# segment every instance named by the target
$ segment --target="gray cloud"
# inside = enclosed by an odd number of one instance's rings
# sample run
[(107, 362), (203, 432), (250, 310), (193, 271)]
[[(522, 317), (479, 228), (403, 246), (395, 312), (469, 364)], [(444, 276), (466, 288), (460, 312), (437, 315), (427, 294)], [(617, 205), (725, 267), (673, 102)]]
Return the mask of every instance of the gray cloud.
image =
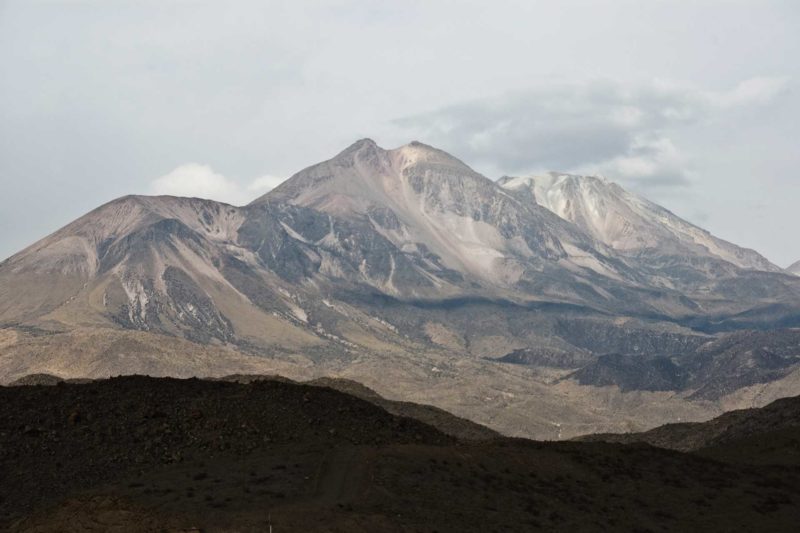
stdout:
[(737, 108), (767, 103), (784, 89), (787, 80), (776, 78), (752, 78), (744, 81), (727, 91), (713, 92), (662, 82), (634, 85), (606, 82), (551, 85), (457, 105), (396, 120), (395, 124), (403, 131), (453, 151), (468, 160), (507, 173), (525, 173), (545, 169), (607, 175), (612, 178), (633, 182), (641, 188), (685, 186), (690, 182), (687, 156), (676, 146), (671, 135), (677, 130)]

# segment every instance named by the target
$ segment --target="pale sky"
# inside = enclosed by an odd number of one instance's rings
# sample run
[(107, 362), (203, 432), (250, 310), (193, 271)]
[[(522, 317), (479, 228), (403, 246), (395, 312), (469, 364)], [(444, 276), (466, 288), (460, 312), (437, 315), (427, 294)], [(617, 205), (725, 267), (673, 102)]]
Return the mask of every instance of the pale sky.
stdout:
[(371, 137), (387, 149), (417, 140), (443, 148), (491, 178), (552, 170), (603, 175), (644, 195), (723, 238), (757, 250), (782, 267), (800, 259), (800, 173), (800, 1), (622, 1), (421, 1), (153, 2), (0, 0), (0, 260), (107, 201), (130, 193), (194, 195), (240, 204), (251, 200), (300, 169), (330, 157), (361, 137)]

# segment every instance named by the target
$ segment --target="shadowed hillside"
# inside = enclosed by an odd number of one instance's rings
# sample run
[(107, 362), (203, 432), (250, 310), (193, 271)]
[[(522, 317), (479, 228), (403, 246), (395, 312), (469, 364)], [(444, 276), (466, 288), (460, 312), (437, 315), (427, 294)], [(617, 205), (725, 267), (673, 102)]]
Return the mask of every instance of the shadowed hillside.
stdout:
[(667, 424), (645, 432), (620, 434), (599, 434), (580, 437), (574, 440), (587, 442), (644, 443), (663, 448), (695, 453), (723, 460), (754, 464), (782, 464), (800, 466), (800, 396), (778, 400), (762, 408), (731, 411), (707, 422)]
[[(275, 531), (514, 531), (529, 530), (710, 531), (751, 530), (792, 531), (800, 516), (800, 471), (795, 467), (758, 466), (720, 461), (644, 445), (582, 442), (547, 443), (503, 438), (479, 441), (457, 440), (418, 420), (393, 415), (374, 404), (327, 387), (261, 379), (248, 383), (127, 377), (80, 384), (26, 385), (0, 389), (0, 526), (15, 531), (265, 531), (271, 524)], [(339, 382), (338, 386), (368, 395), (357, 383)]]

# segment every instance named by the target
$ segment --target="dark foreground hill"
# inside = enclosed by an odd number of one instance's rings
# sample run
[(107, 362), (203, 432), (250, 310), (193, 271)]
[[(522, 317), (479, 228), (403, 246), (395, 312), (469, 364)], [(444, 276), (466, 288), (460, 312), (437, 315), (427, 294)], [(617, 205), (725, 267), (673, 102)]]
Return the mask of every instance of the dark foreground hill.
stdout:
[(644, 443), (663, 448), (700, 454), (722, 460), (754, 464), (782, 464), (800, 466), (800, 396), (778, 400), (762, 408), (746, 409), (728, 412), (708, 422), (667, 424), (642, 433), (602, 434), (590, 435), (574, 439), (580, 441), (597, 441), (619, 443)]
[(88, 383), (0, 388), (0, 529), (23, 531), (239, 531), (305, 531), (528, 531), (532, 530), (709, 531), (753, 530), (794, 531), (800, 517), (800, 468), (726, 461), (638, 444), (591, 442), (546, 443), (512, 439), (458, 440), (420, 421), (391, 414), (373, 403), (330, 388), (263, 379), (249, 383), (128, 377)]

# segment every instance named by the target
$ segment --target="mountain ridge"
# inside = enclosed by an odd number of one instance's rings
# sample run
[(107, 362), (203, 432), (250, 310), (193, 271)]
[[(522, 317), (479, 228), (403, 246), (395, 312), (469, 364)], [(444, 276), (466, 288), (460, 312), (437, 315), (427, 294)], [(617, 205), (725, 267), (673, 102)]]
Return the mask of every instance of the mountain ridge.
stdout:
[(500, 184), (510, 190), (516, 191), (527, 188), (533, 200), (565, 219), (573, 222), (601, 241), (618, 251), (626, 253), (639, 253), (655, 248), (666, 249), (671, 253), (699, 254), (704, 252), (731, 263), (740, 268), (777, 272), (781, 269), (753, 250), (744, 249), (713, 236), (709, 232), (682, 219), (666, 209), (638, 195), (631, 193), (615, 183), (604, 178), (551, 172), (545, 175), (519, 178), (505, 177), (500, 179)]
[[(417, 142), (386, 151), (372, 141), (359, 141), (332, 159), (301, 171), (253, 203), (284, 202), (351, 219), (361, 217), (400, 250), (413, 250), (423, 242), (427, 251), (439, 256), (444, 268), (464, 272), (485, 282), (500, 283), (506, 278), (511, 284), (522, 275), (522, 261), (551, 260), (570, 256), (562, 242), (575, 249), (588, 252), (595, 243), (544, 210), (523, 206), (497, 188), (492, 181), (474, 171), (459, 160), (441, 151)], [(532, 216), (534, 223), (526, 222), (528, 235), (521, 235), (517, 228)]]

